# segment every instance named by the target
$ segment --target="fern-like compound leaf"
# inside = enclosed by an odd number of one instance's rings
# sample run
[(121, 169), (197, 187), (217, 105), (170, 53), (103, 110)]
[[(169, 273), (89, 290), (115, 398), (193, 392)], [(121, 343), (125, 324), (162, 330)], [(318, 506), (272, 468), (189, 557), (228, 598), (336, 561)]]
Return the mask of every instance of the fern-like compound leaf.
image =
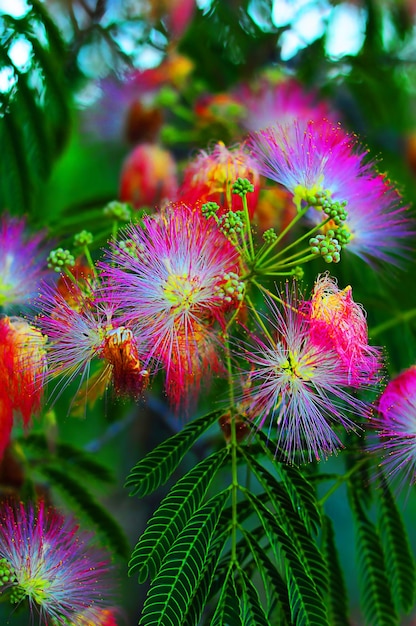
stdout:
[(342, 570), (340, 565), (338, 553), (335, 542), (335, 537), (333, 525), (331, 519), (325, 515), (324, 521), (323, 536), (323, 545), (322, 549), (327, 564), (328, 576), (328, 585), (327, 600), (328, 612), (331, 626), (349, 626), (348, 597)]
[(375, 526), (368, 518), (354, 489), (349, 489), (349, 494), (356, 530), (356, 546), (360, 578), (361, 596), (361, 605), (366, 624), (377, 624), (377, 626), (398, 626), (399, 623), (386, 571), (386, 565), (379, 537)]
[(179, 534), (166, 555), (158, 573), (152, 583), (144, 605), (142, 616), (139, 625), (144, 626), (163, 626), (184, 624), (185, 617), (188, 612), (197, 588), (205, 581), (204, 577), (205, 569), (211, 545), (215, 538), (215, 533), (221, 513), (229, 496), (229, 491), (225, 490), (218, 494), (197, 510), (183, 530)]
[(190, 518), (199, 507), (211, 482), (222, 465), (228, 454), (228, 449), (222, 449), (201, 462), (176, 483), (149, 521), (134, 550), (129, 565), (129, 574), (138, 574), (140, 584), (149, 577), (155, 577), (163, 560), (177, 536), (183, 529)]
[(401, 515), (397, 507), (396, 502), (385, 478), (381, 476), (379, 481), (381, 488), (379, 492), (378, 523), (378, 528), (385, 560), (387, 577), (390, 583), (393, 597), (397, 610), (407, 613), (413, 608), (415, 603), (416, 577), (415, 559), (412, 553), (407, 532)]
[(169, 479), (180, 463), (185, 455), (198, 438), (218, 419), (220, 412), (217, 411), (201, 417), (191, 422), (182, 430), (160, 444), (135, 465), (127, 478), (125, 486), (130, 490), (130, 495), (136, 495), (139, 497), (143, 497), (155, 491)]

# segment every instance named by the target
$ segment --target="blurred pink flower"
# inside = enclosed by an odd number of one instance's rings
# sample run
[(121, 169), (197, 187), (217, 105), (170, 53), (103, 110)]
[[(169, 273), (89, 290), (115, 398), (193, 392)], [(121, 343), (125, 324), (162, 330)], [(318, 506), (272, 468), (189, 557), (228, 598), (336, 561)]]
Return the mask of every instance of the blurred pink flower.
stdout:
[(177, 168), (173, 155), (167, 150), (156, 144), (143, 143), (135, 147), (125, 160), (122, 166), (120, 181), (119, 197), (121, 201), (131, 203), (135, 208), (148, 207), (154, 207), (168, 200), (172, 201), (176, 199), (177, 191)]

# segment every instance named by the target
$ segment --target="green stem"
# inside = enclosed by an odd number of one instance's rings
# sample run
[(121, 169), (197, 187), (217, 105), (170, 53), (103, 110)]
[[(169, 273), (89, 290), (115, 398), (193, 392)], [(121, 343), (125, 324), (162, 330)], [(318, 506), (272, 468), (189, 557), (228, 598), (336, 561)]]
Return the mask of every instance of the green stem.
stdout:
[(90, 253), (88, 246), (84, 246), (83, 248), (84, 254), (87, 260), (89, 266), (93, 273), (95, 280), (96, 278), (97, 281), (98, 277), (97, 271)]
[(227, 366), (229, 386), (229, 393), (231, 412), (230, 422), (231, 432), (230, 444), (231, 448), (231, 494), (232, 500), (231, 504), (232, 508), (231, 531), (231, 563), (237, 563), (237, 540), (238, 518), (237, 514), (238, 496), (239, 483), (238, 482), (237, 438), (236, 415), (234, 408), (235, 401), (234, 396), (234, 389), (232, 373), (232, 367), (230, 353), (229, 342), (227, 337), (225, 345), (226, 366)]
[(368, 461), (368, 458), (364, 457), (363, 456), (345, 475), (339, 476), (337, 480), (322, 498), (317, 502), (321, 507), (333, 493), (343, 484), (348, 481), (353, 474), (360, 469), (363, 464)]
[(320, 229), (327, 223), (332, 219), (329, 217), (323, 221), (310, 230), (280, 251), (275, 255), (268, 260), (268, 263), (272, 262), (280, 258), (281, 256), (286, 254), (288, 250), (299, 244), (300, 242), (308, 238)]
[(243, 207), (245, 222), (249, 245), (250, 253), (250, 259), (254, 259), (255, 255), (253, 241), (249, 214), (247, 200), (247, 194), (244, 194), (242, 198)]
[(266, 256), (277, 246), (282, 239), (296, 224), (306, 213), (310, 207), (306, 207), (305, 209), (299, 211), (291, 221), (279, 234), (275, 240), (271, 244), (267, 249), (267, 250), (262, 253), (258, 254), (256, 261), (256, 265), (261, 263)]
[(416, 309), (412, 309), (401, 313), (400, 313), (393, 318), (384, 322), (369, 330), (369, 336), (373, 338), (400, 323), (408, 321), (416, 316)]

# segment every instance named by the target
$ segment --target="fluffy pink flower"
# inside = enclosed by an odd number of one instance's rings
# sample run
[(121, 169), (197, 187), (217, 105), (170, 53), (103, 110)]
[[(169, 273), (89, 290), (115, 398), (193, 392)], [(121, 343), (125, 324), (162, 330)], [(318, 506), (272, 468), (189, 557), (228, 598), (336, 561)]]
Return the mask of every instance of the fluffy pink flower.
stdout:
[(130, 203), (136, 208), (145, 207), (153, 207), (162, 203), (168, 199), (172, 200), (176, 199), (177, 189), (177, 172), (176, 163), (171, 153), (159, 145), (147, 143), (137, 145), (123, 163), (120, 179), (119, 197), (121, 201)]
[(358, 142), (355, 136), (345, 133), (339, 125), (334, 125), (328, 121), (317, 124), (311, 121), (296, 120), (286, 125), (276, 125), (252, 134), (248, 143), (251, 154), (255, 157), (260, 173), (282, 185), (292, 193), (299, 209), (310, 206), (307, 217), (313, 224), (320, 224), (334, 210), (337, 214), (344, 206), (347, 213), (347, 219), (338, 223), (331, 219), (324, 230), (333, 229), (340, 245), (368, 262), (379, 260), (397, 263), (401, 256), (405, 256), (408, 246), (405, 241), (412, 233), (413, 224), (397, 192), (384, 176), (378, 173), (366, 159), (367, 152)]
[(232, 186), (239, 177), (247, 179), (254, 185), (254, 192), (246, 194), (249, 213), (252, 217), (258, 198), (260, 177), (254, 161), (244, 150), (242, 146), (238, 146), (232, 149), (228, 148), (220, 141), (210, 152), (201, 151), (197, 157), (185, 167), (183, 183), (178, 194), (182, 201), (191, 205), (201, 205), (207, 202), (216, 202), (220, 207), (220, 213), (242, 210), (243, 206), (241, 197), (232, 193)]
[(159, 360), (166, 371), (166, 387), (173, 404), (177, 406), (196, 394), (202, 380), (211, 371), (217, 371), (220, 366), (217, 353), (219, 343), (218, 328), (224, 325), (226, 312), (240, 303), (241, 286), (238, 280), (238, 260), (236, 250), (215, 226), (184, 204), (179, 204), (158, 215), (144, 218), (143, 226), (132, 224), (124, 233), (130, 246), (123, 242), (113, 244), (109, 264), (103, 264), (102, 269), (109, 278), (110, 288), (122, 295), (123, 318), (139, 338), (143, 333), (149, 338), (150, 354)]
[(367, 384), (378, 382), (382, 363), (380, 350), (368, 345), (368, 331), (365, 310), (353, 300), (351, 287), (349, 286), (342, 290), (337, 286), (337, 282), (326, 273), (316, 279), (310, 304), (310, 332), (312, 340), (319, 345), (331, 345), (338, 355), (349, 374), (349, 385), (360, 387), (364, 380)]
[(17, 505), (3, 504), (0, 513), (0, 557), (2, 570), (7, 573), (8, 582), (2, 577), (1, 593), (10, 592), (10, 600), (14, 605), (27, 600), (31, 612), (39, 613), (39, 623), (46, 626), (51, 624), (62, 626), (75, 623), (80, 626), (98, 625), (104, 623), (99, 619), (107, 603), (104, 594), (109, 593), (109, 584), (108, 575), (112, 569), (107, 555), (92, 544), (90, 535), (78, 532), (78, 527), (72, 520), (64, 518), (55, 511), (46, 509), (41, 501), (37, 507), (21, 503)]
[(39, 284), (48, 272), (46, 265), (46, 254), (42, 244), (44, 233), (29, 235), (26, 229), (26, 220), (11, 217), (6, 214), (0, 220), (0, 306), (9, 307), (13, 305), (28, 305), (36, 295)]
[(329, 346), (315, 343), (311, 338), (309, 317), (304, 314), (305, 303), (287, 288), (286, 294), (278, 294), (282, 301), (281, 309), (272, 299), (268, 300), (268, 310), (264, 320), (269, 330), (264, 336), (253, 335), (250, 343), (246, 344), (240, 354), (249, 366), (248, 376), (251, 386), (245, 392), (244, 403), (247, 408), (247, 414), (255, 420), (259, 428), (269, 423), (268, 432), (276, 431), (277, 453), (281, 453), (289, 461), (309, 462), (315, 459), (325, 458), (343, 445), (338, 429), (359, 430), (352, 418), (369, 418), (370, 411), (368, 406), (351, 395), (348, 390), (350, 376), (347, 368), (343, 366), (336, 351)]
[(25, 427), (29, 424), (31, 417), (39, 411), (43, 396), (44, 379), (46, 370), (46, 356), (45, 347), (46, 339), (40, 331), (21, 318), (13, 318), (5, 317), (0, 320), (0, 459), (9, 441), (13, 423), (14, 413), (21, 414)]
[(379, 442), (370, 444), (370, 448), (377, 452), (382, 452), (381, 468), (385, 471), (388, 480), (397, 483), (401, 487), (407, 482), (413, 485), (416, 481), (416, 366), (413, 365), (391, 380), (387, 385), (379, 400), (377, 415), (373, 420), (374, 426), (378, 433)]
[(66, 292), (44, 286), (40, 300), (42, 313), (39, 318), (39, 325), (48, 337), (47, 352), (49, 369), (51, 376), (63, 375), (65, 384), (80, 375), (81, 382), (88, 382), (92, 360), (101, 360), (102, 368), (99, 372), (99, 379), (94, 383), (98, 386), (96, 390), (99, 396), (112, 381), (116, 393), (138, 397), (148, 382), (148, 371), (143, 365), (142, 357), (143, 335), (140, 341), (129, 327), (121, 322), (118, 311), (119, 301), (113, 297), (104, 301), (91, 286), (85, 284), (84, 289), (66, 280)]
[(270, 126), (277, 123), (282, 124), (292, 123), (294, 119), (313, 120), (317, 123), (322, 120), (334, 118), (328, 103), (319, 100), (315, 92), (306, 90), (294, 77), (280, 77), (276, 80), (268, 77), (262, 77), (259, 81), (253, 85), (244, 84), (238, 87), (234, 93), (234, 97), (244, 106), (246, 113), (243, 124), (248, 131), (256, 131)]

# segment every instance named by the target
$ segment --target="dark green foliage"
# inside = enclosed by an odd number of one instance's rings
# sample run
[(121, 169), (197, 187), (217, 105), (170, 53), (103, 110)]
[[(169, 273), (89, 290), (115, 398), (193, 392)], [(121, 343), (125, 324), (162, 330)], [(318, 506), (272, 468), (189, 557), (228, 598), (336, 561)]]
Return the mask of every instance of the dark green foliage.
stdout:
[(329, 621), (332, 626), (349, 626), (350, 623), (348, 613), (348, 597), (335, 540), (333, 525), (331, 519), (325, 515), (324, 520), (322, 550), (326, 561), (328, 572), (328, 583), (327, 602)]
[(260, 540), (263, 535), (263, 529), (261, 529), (260, 537), (256, 534), (244, 531), (243, 536), (247, 546), (252, 555), (262, 580), (268, 607), (270, 613), (273, 608), (277, 608), (280, 616), (280, 625), (289, 624), (291, 619), (288, 595), (286, 584), (278, 570), (271, 560), (266, 552), (260, 544)]
[(153, 581), (144, 606), (142, 617), (139, 623), (143, 626), (156, 625), (162, 626), (183, 624), (196, 590), (201, 582), (207, 583), (204, 579), (204, 571), (208, 556), (209, 550), (221, 512), (229, 496), (229, 491), (225, 490), (206, 503), (193, 515), (174, 541), (165, 558), (157, 575)]
[(126, 488), (130, 489), (130, 495), (136, 495), (142, 497), (151, 493), (166, 482), (176, 469), (186, 453), (200, 436), (206, 430), (219, 418), (221, 412), (214, 412), (197, 419), (188, 424), (183, 430), (159, 445), (134, 466), (129, 475), (126, 482)]
[(242, 602), (242, 608), (243, 622), (244, 626), (269, 626), (269, 622), (261, 605), (259, 595), (256, 588), (253, 583), (242, 568), (239, 568), (239, 575), (240, 573), (239, 581), (241, 582), (242, 592), (241, 598)]
[[(2, 174), (0, 181), (0, 207), (13, 213), (17, 213), (33, 209), (36, 190), (51, 172), (51, 168), (67, 137), (70, 124), (70, 102), (62, 69), (66, 52), (60, 33), (39, 1), (31, 0), (30, 9), (22, 18), (15, 18), (8, 15), (0, 17), (0, 59), (2, 68), (8, 68), (14, 82), (9, 91), (1, 94), (0, 101), (0, 167)], [(25, 41), (31, 50), (25, 69), (17, 67), (10, 58), (9, 51), (16, 41)]]
[(146, 529), (140, 538), (134, 550), (129, 563), (129, 574), (138, 574), (140, 583), (149, 578), (154, 578), (170, 547), (180, 531), (187, 524), (189, 519), (199, 507), (211, 482), (222, 465), (227, 455), (227, 450), (222, 449), (201, 462), (176, 483), (149, 521)]
[(307, 529), (292, 504), (281, 484), (277, 482), (271, 474), (259, 463), (253, 459), (247, 456), (247, 462), (255, 475), (261, 484), (264, 490), (269, 496), (274, 508), (273, 514), (281, 527), (291, 540), (293, 545), (296, 549), (306, 571), (319, 589), (324, 590), (327, 583), (327, 573), (324, 561)]
[(256, 496), (247, 492), (247, 496), (263, 526), (271, 548), (275, 553), (276, 558), (283, 556), (286, 570), (288, 594), (291, 611), (291, 617), (297, 626), (324, 626), (328, 624), (326, 609), (322, 596), (322, 591), (316, 587), (315, 582), (306, 571), (303, 561), (303, 557), (298, 554), (295, 547), (296, 543), (302, 543), (304, 537), (289, 536), (284, 529), (276, 521), (275, 517)]
[(210, 626), (224, 626), (225, 624), (229, 624), (229, 626), (240, 626), (243, 624), (242, 619), (239, 596), (237, 592), (234, 576), (234, 568), (230, 566), (223, 584), (214, 614), (210, 623)]
[(379, 479), (381, 490), (378, 500), (378, 519), (377, 526), (385, 559), (387, 579), (389, 581), (396, 609), (406, 613), (412, 610), (415, 604), (416, 576), (415, 560), (410, 548), (408, 536), (402, 518), (390, 489), (384, 477)]
[(66, 472), (55, 466), (45, 464), (40, 469), (42, 473), (50, 482), (52, 486), (58, 490), (71, 508), (76, 510), (79, 515), (87, 520), (101, 535), (109, 546), (115, 553), (124, 558), (129, 554), (129, 547), (125, 535), (119, 525), (103, 506), (96, 501), (92, 494), (80, 481), (75, 479)]
[(49, 446), (46, 436), (40, 433), (32, 433), (27, 436), (19, 439), (20, 444), (32, 454), (36, 458), (37, 462), (49, 462), (53, 460), (58, 461), (61, 468), (65, 467), (71, 474), (76, 474), (86, 482), (86, 478), (105, 483), (110, 483), (114, 482), (114, 476), (107, 466), (101, 463), (82, 450), (68, 443), (54, 443)]
[(349, 489), (349, 496), (356, 528), (356, 549), (361, 586), (361, 606), (366, 624), (377, 624), (377, 626), (398, 626), (399, 621), (386, 572), (386, 564), (379, 536), (375, 525), (369, 520), (355, 491)]

